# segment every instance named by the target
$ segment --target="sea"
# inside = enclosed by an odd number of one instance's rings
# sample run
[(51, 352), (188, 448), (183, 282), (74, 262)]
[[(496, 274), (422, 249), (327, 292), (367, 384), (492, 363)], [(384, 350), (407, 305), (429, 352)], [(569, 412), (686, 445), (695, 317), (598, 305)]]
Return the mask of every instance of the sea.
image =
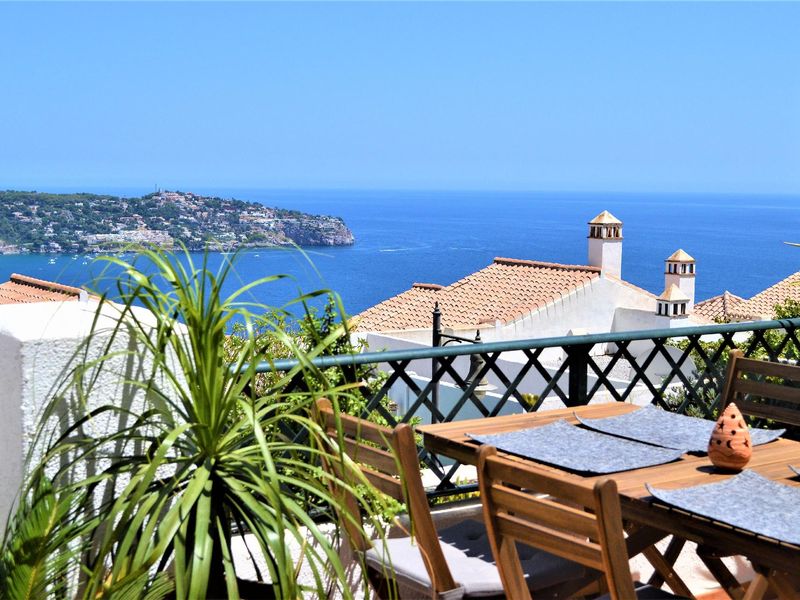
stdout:
[[(659, 295), (664, 287), (664, 259), (681, 247), (697, 260), (696, 300), (702, 300), (727, 290), (746, 299), (800, 269), (800, 249), (784, 242), (800, 242), (800, 196), (780, 195), (448, 191), (284, 190), (202, 188), (190, 190), (201, 194), (235, 198), (312, 213), (341, 216), (356, 236), (354, 246), (248, 250), (234, 256), (218, 253), (211, 257), (211, 268), (233, 258), (235, 272), (228, 285), (230, 291), (243, 284), (270, 275), (288, 276), (253, 290), (251, 301), (282, 308), (300, 294), (329, 289), (338, 293), (348, 314), (355, 314), (409, 288), (415, 282), (449, 284), (490, 264), (495, 256), (573, 264), (587, 264), (587, 221), (607, 209), (623, 222), (622, 278)], [(14, 272), (70, 285), (83, 286), (100, 292), (114, 289), (103, 262), (93, 255), (0, 255), (0, 280), (6, 280)], [(134, 188), (58, 188), (39, 191), (105, 193), (138, 197), (151, 190)]]

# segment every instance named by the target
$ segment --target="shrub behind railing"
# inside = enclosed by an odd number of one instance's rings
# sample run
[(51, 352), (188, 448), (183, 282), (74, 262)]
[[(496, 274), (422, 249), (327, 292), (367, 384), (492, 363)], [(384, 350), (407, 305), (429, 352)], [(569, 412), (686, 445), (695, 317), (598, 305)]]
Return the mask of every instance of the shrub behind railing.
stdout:
[[(362, 416), (377, 414), (388, 423), (411, 422), (425, 411), (435, 423), (459, 420), (467, 410), (486, 417), (498, 415), (513, 402), (518, 403), (519, 410), (536, 411), (546, 402), (556, 400), (567, 407), (584, 405), (601, 396), (608, 400), (626, 402), (637, 396), (668, 410), (708, 418), (713, 417), (717, 408), (729, 351), (734, 348), (741, 348), (745, 355), (771, 360), (797, 358), (799, 318), (769, 321), (622, 332), (424, 348), (321, 357), (312, 361), (317, 369), (346, 369), (351, 373), (354, 366), (379, 369), (387, 374), (380, 386), (363, 386), (365, 401)], [(421, 460), (440, 480), (433, 495), (464, 492), (468, 487), (453, 484), (458, 464), (445, 465), (420, 447)], [(392, 387), (402, 381), (415, 397), (402, 415), (390, 413), (386, 400)], [(445, 383), (463, 390), (456, 401), (445, 409), (438, 400), (440, 386)], [(498, 384), (497, 396), (489, 407), (478, 389), (481, 381), (490, 375)], [(256, 372), (287, 371), (298, 365), (293, 359), (259, 363)], [(456, 365), (458, 357), (480, 356), (482, 367), (476, 372), (460, 373)], [(563, 358), (557, 365), (547, 362), (542, 354), (549, 349), (561, 349)], [(523, 384), (529, 374), (541, 377), (542, 389), (524, 389)], [(429, 363), (431, 378), (414, 377), (411, 367)], [(668, 368), (654, 380), (649, 371), (657, 359), (662, 359)], [(614, 369), (622, 364), (629, 366), (631, 376), (626, 381), (614, 376)], [(523, 361), (503, 361), (503, 355), (512, 351)], [(603, 361), (598, 358), (599, 350), (605, 350)], [(512, 364), (517, 372), (505, 372)]]

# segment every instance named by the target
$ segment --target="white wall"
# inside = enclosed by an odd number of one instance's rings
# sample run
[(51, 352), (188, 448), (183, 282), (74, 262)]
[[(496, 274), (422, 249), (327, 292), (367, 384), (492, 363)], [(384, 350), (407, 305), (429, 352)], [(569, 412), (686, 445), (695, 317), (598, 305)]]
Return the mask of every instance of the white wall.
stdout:
[[(534, 312), (512, 323), (500, 327), (494, 332), (492, 341), (504, 339), (524, 339), (565, 336), (573, 329), (583, 329), (590, 334), (617, 331), (614, 327), (614, 320), (618, 308), (624, 308), (655, 312), (656, 302), (654, 298), (622, 283), (614, 278), (600, 277), (594, 279), (588, 284)], [(488, 342), (489, 331), (485, 336), (482, 331), (482, 337)]]
[[(53, 396), (58, 383), (63, 381), (76, 360), (82, 363), (98, 357), (104, 352), (118, 308), (110, 304), (105, 306), (97, 327), (98, 333), (89, 344), (84, 344), (95, 320), (96, 303), (64, 302), (41, 302), (43, 303), (0, 305), (0, 387), (3, 391), (0, 433), (0, 527), (4, 525), (22, 480), (25, 457), (30, 452), (35, 459), (45, 450), (46, 440), (33, 447), (32, 442), (43, 410)], [(140, 378), (144, 365), (127, 331), (122, 331), (109, 350), (119, 354), (107, 362), (88, 399), (90, 407), (111, 402), (136, 409), (137, 389), (127, 384), (125, 380)], [(94, 419), (87, 427), (91, 430), (98, 428), (106, 431), (119, 425), (119, 416)], [(50, 430), (55, 431), (73, 416), (63, 413), (48, 422)], [(151, 318), (148, 312), (141, 310), (136, 313), (142, 318)], [(88, 346), (85, 357), (81, 346)]]
[(687, 311), (692, 311), (695, 303), (695, 278), (696, 280), (695, 274), (665, 273), (665, 291), (672, 284), (676, 285), (681, 291), (689, 297), (689, 302), (687, 302)]
[[(369, 345), (368, 351), (376, 351), (382, 349), (381, 345), (373, 347), (369, 341), (370, 337), (374, 335), (384, 335), (393, 338), (407, 340), (415, 345), (426, 345), (430, 346), (432, 343), (432, 326), (425, 329), (406, 330), (391, 332), (384, 332), (377, 334), (370, 332), (363, 332), (359, 331), (352, 334), (353, 343), (356, 344), (358, 340), (365, 340)], [(468, 332), (458, 332), (459, 335), (474, 337), (475, 329), (472, 329)]]
[(590, 238), (588, 240), (588, 264), (602, 269), (603, 273), (621, 277), (622, 259), (622, 240), (611, 238)]
[[(402, 381), (398, 381), (390, 390), (389, 395), (390, 399), (398, 404), (398, 415), (402, 416), (407, 413), (409, 409), (416, 401), (418, 396), (409, 386)], [(463, 395), (463, 389), (448, 383), (442, 383), (439, 387), (439, 410), (446, 415), (452, 410)], [(459, 411), (460, 420), (479, 418), (483, 415), (472, 401), (467, 401)], [(516, 399), (512, 397), (497, 414), (501, 415), (519, 414), (525, 412)], [(489, 392), (482, 400), (482, 404), (490, 411), (496, 407), (503, 394)], [(422, 424), (429, 424), (431, 420), (431, 411), (423, 404), (414, 414), (421, 419)], [(416, 376), (411, 377), (422, 390), (430, 382), (430, 378)]]
[(0, 421), (0, 525), (4, 526), (22, 478), (24, 445), (23, 440), (23, 412), (21, 399), (23, 381), (21, 375), (22, 346), (18, 339), (0, 332), (0, 389), (2, 389), (2, 413), (3, 417)]

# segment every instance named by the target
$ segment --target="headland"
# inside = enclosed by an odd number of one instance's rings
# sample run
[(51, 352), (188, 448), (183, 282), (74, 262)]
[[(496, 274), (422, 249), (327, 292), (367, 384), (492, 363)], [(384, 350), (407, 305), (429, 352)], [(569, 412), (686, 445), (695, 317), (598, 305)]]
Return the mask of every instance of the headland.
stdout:
[(239, 249), (297, 245), (302, 246), (340, 246), (354, 244), (354, 236), (341, 218), (333, 216), (314, 215), (294, 210), (268, 207), (259, 203), (197, 195), (191, 192), (161, 191), (136, 198), (87, 193), (59, 194), (19, 191), (0, 192), (0, 254), (36, 253), (72, 253), (116, 251), (132, 244), (151, 244), (169, 248), (180, 242), (192, 251), (205, 249), (227, 251)]

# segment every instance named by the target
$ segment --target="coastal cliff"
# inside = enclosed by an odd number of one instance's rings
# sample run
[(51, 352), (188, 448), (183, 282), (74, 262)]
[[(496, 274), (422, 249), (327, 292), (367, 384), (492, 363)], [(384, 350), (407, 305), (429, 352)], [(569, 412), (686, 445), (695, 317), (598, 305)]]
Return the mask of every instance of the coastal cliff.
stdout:
[(0, 191), (0, 253), (104, 252), (117, 250), (127, 245), (138, 243), (170, 247), (180, 242), (192, 250), (233, 250), (244, 247), (252, 248), (293, 245), (306, 246), (336, 246), (354, 244), (354, 236), (340, 217), (313, 215), (298, 211), (267, 207), (258, 203), (202, 196), (189, 192), (159, 192), (136, 198), (89, 194), (53, 194), (33, 192)]

